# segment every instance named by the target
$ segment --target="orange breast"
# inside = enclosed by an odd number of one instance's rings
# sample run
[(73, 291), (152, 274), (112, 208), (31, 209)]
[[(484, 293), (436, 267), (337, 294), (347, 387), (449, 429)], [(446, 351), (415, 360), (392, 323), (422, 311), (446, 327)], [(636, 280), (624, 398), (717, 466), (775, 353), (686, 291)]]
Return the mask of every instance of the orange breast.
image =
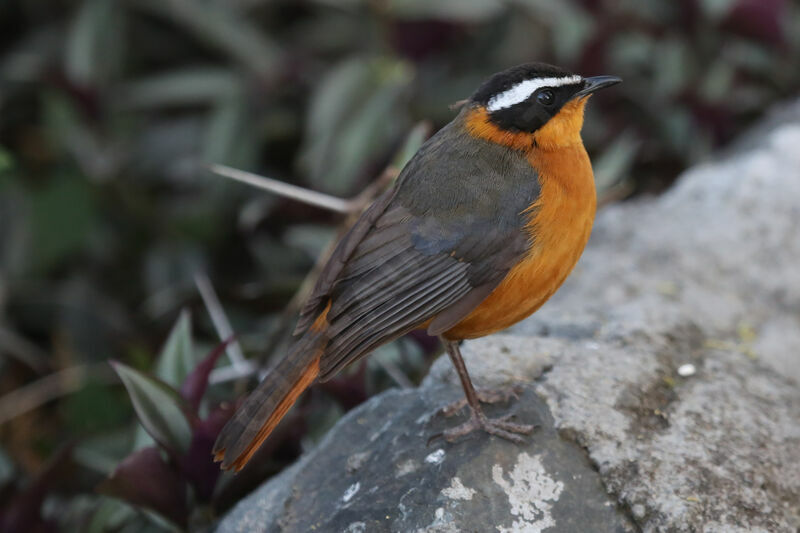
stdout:
[(513, 268), (497, 288), (463, 320), (443, 335), (453, 340), (484, 336), (508, 327), (533, 313), (560, 287), (577, 262), (589, 238), (596, 209), (596, 196), (591, 163), (581, 142), (557, 148), (551, 146), (528, 149), (529, 160), (539, 173), (542, 194), (530, 208), (530, 218), (526, 228), (531, 235), (533, 244), (527, 256)]

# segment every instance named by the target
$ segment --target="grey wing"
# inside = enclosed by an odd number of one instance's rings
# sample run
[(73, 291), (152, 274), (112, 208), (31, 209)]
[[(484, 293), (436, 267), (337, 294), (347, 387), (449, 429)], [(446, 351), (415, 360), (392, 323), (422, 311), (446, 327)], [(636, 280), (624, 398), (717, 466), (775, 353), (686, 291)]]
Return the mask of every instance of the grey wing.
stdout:
[[(510, 263), (500, 251), (518, 249), (520, 245), (509, 242), (514, 235), (482, 235), (483, 246), (470, 240), (469, 229), (461, 229), (463, 236), (459, 243), (470, 246), (465, 255), (458, 255), (458, 247), (445, 246), (432, 252), (415, 243), (414, 219), (409, 217), (408, 210), (400, 205), (386, 211), (360, 243), (341, 271), (330, 295), (331, 306), (326, 317), (328, 324), (326, 335), (329, 340), (320, 362), (320, 379), (324, 380), (352, 361), (368, 353), (380, 345), (396, 338), (443, 314), (457, 321), (480, 303), (505, 276), (509, 267), (499, 263)], [(448, 243), (450, 230), (442, 227), (442, 243)], [(496, 268), (487, 268), (486, 262), (496, 263)]]
[(329, 301), (330, 294), (347, 262), (367, 233), (373, 230), (373, 224), (384, 212), (395, 194), (396, 189), (390, 189), (383, 193), (359, 218), (341, 239), (319, 275), (312, 292), (300, 311), (299, 318), (293, 334), (297, 336), (302, 335), (323, 311)]

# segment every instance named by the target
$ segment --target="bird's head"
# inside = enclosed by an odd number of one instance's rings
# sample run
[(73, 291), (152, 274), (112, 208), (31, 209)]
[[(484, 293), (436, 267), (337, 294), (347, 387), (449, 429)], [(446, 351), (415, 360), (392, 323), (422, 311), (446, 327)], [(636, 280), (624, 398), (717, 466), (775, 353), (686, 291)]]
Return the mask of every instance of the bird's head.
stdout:
[(478, 88), (469, 101), (468, 127), (472, 133), (516, 148), (526, 148), (532, 144), (543, 149), (553, 149), (580, 142), (580, 131), (583, 121), (583, 111), (587, 99), (595, 91), (619, 83), (622, 79), (612, 76), (582, 77), (551, 65), (540, 63), (528, 63), (505, 70), (490, 77)]

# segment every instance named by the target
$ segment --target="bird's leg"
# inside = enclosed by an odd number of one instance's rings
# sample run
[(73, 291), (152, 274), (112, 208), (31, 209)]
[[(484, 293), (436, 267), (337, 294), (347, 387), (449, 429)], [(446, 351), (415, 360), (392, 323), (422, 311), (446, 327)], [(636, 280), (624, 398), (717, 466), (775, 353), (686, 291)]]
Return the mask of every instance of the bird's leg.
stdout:
[(451, 442), (476, 430), (481, 429), (491, 434), (516, 442), (525, 442), (518, 434), (529, 434), (534, 430), (534, 425), (519, 424), (508, 421), (511, 415), (507, 415), (496, 419), (490, 419), (484, 414), (480, 405), (480, 399), (470, 379), (457, 342), (448, 340), (443, 338), (442, 340), (449, 356), (455, 367), (465, 393), (466, 402), (470, 409), (470, 419), (462, 425), (445, 431), (442, 435), (445, 439)]
[[(486, 404), (492, 404), (510, 401), (512, 398), (517, 400), (520, 390), (520, 386), (514, 386), (497, 389), (486, 389), (476, 388), (475, 392), (479, 402)], [(467, 397), (465, 396), (441, 408), (439, 412), (445, 417), (449, 417), (454, 415), (468, 405)]]

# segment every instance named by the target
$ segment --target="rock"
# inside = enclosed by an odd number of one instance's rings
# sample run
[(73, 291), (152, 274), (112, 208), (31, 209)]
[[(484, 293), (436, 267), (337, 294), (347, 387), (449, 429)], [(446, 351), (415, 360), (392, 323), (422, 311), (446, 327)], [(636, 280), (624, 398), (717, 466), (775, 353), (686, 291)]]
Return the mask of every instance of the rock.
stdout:
[(633, 531), (627, 518), (606, 495), (598, 475), (580, 446), (559, 436), (547, 408), (529, 385), (512, 405), (518, 419), (539, 425), (534, 438), (536, 446), (519, 447), (512, 443), (479, 435), (452, 445), (437, 439), (426, 445), (427, 439), (456, 422), (435, 413), (441, 406), (460, 397), (458, 388), (436, 386), (415, 390), (391, 390), (346, 415), (315, 450), (303, 457), (291, 471), (268, 483), (238, 505), (217, 530), (223, 532), (282, 531), (366, 532), (383, 531), (435, 532), (484, 531), (537, 531), (558, 524), (572, 531)]
[[(219, 526), (219, 531), (618, 531), (797, 532), (800, 522), (800, 220), (800, 124), (780, 123), (750, 151), (690, 170), (664, 196), (610, 207), (600, 212), (591, 241), (575, 272), (558, 294), (532, 318), (501, 334), (463, 344), (464, 357), (477, 386), (488, 387), (520, 381), (526, 384), (510, 408), (521, 421), (540, 425), (523, 446), (481, 434), (455, 444), (425, 440), (458, 421), (436, 415), (436, 407), (462, 394), (447, 358), (439, 358), (419, 390), (388, 391), (346, 415), (315, 450), (237, 505)], [(509, 406), (490, 406), (489, 413), (502, 413)]]

